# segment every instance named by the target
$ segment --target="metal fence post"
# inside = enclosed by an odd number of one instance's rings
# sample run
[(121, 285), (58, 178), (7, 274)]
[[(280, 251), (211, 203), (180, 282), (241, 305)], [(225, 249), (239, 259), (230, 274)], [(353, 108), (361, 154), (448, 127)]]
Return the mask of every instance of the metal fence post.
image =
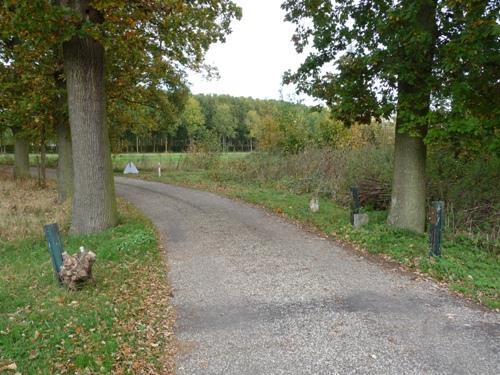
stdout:
[(48, 245), (53, 267), (56, 275), (56, 279), (60, 282), (59, 272), (61, 268), (63, 260), (62, 257), (63, 249), (60, 237), (58, 225), (56, 224), (50, 224), (44, 226), (44, 230)]

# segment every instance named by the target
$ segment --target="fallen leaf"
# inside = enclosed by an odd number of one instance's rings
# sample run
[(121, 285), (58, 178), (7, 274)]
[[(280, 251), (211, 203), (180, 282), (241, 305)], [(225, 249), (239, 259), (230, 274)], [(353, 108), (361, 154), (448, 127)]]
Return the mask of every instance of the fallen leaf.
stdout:
[(17, 366), (15, 362), (0, 368), (0, 371), (11, 370), (15, 371), (16, 369), (17, 371)]

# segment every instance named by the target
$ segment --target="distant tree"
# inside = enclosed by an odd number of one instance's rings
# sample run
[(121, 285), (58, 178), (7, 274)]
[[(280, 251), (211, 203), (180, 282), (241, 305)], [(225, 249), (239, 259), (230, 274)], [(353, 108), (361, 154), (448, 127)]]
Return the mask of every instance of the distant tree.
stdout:
[(245, 120), (245, 124), (248, 129), (249, 129), (250, 143), (250, 150), (253, 151), (253, 140), (257, 137), (262, 121), (261, 117), (256, 110), (250, 110), (249, 112), (248, 110)]
[(230, 105), (225, 103), (218, 103), (215, 108), (213, 119), (214, 129), (220, 137), (222, 141), (222, 148), (224, 152), (227, 152), (227, 139), (232, 137), (235, 135), (236, 123), (235, 119), (232, 113)]
[[(298, 84), (298, 90), (325, 100), (336, 117), (348, 124), (355, 122), (369, 123), (373, 119), (388, 118), (393, 112), (397, 112), (395, 147), (395, 162), (389, 224), (419, 232), (424, 232), (426, 199), (425, 185), (426, 137), (437, 132), (461, 134), (465, 136), (477, 133), (494, 135), (498, 119), (498, 88), (499, 82), (498, 55), (498, 13), (500, 5), (497, 1), (385, 0), (375, 1), (341, 0), (335, 1), (285, 0), (282, 6), (287, 12), (286, 19), (297, 25), (294, 41), (298, 52), (304, 51), (307, 45), (312, 44), (311, 51), (297, 72), (285, 74), (285, 82)], [(431, 108), (439, 108), (439, 122)]]
[(285, 102), (280, 102), (275, 109), (275, 116), (282, 134), (281, 148), (286, 152), (296, 153), (304, 148), (309, 139), (310, 135), (307, 128), (307, 124), (305, 120), (306, 114), (303, 106)]
[(193, 140), (197, 133), (199, 133), (201, 129), (205, 124), (205, 120), (201, 105), (198, 100), (194, 97), (190, 97), (187, 101), (186, 105), (180, 119), (181, 125), (186, 128), (188, 140), (190, 145), (192, 144)]

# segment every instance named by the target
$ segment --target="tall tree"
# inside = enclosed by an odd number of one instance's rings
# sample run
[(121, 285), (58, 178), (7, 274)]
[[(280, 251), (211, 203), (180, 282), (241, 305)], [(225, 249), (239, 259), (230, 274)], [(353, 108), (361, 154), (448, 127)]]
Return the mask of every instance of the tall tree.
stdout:
[(233, 136), (234, 136), (236, 127), (236, 122), (234, 117), (232, 113), (230, 105), (226, 103), (218, 103), (215, 108), (214, 116), (213, 117), (213, 121), (215, 128), (214, 130), (218, 133), (222, 141), (222, 148), (224, 152), (227, 152), (227, 140)]
[(193, 139), (197, 133), (205, 123), (205, 120), (200, 103), (198, 101), (195, 97), (190, 97), (187, 102), (183, 112), (180, 119), (181, 125), (186, 128), (189, 143), (191, 146)]
[[(389, 222), (398, 227), (423, 232), (425, 227), (425, 181), (426, 139), (429, 129), (433, 127), (431, 107), (438, 104), (437, 97), (443, 103), (450, 103), (468, 113), (469, 117), (477, 117), (477, 111), (452, 89), (463, 84), (465, 75), (451, 74), (453, 79), (443, 79), (456, 68), (450, 62), (464, 54), (471, 60), (470, 66), (478, 65), (477, 72), (485, 68), (490, 72), (488, 65), (493, 63), (491, 44), (498, 46), (498, 28), (496, 21), (499, 3), (492, 0), (457, 1), (425, 0), (382, 0), (378, 1), (358, 0), (319, 1), (299, 0), (286, 0), (282, 6), (287, 12), (286, 19), (297, 25), (294, 41), (298, 51), (302, 52), (311, 43), (313, 47), (298, 71), (285, 74), (285, 82), (298, 84), (298, 90), (325, 100), (332, 110), (333, 115), (348, 124), (355, 122), (369, 122), (372, 118), (381, 119), (396, 112), (395, 166)], [(476, 40), (472, 45), (456, 44), (467, 28), (467, 23), (480, 25), (485, 29), (482, 37), (475, 34)], [(485, 75), (482, 79), (481, 93), (491, 92), (492, 78)], [(443, 119), (450, 115), (449, 107), (442, 105)], [(489, 100), (476, 93), (475, 98), (481, 102)], [(488, 40), (489, 50), (482, 47), (484, 40)], [(482, 50), (490, 59), (479, 57)], [(467, 22), (463, 20), (462, 14), (467, 14)], [(471, 89), (466, 97), (470, 98)]]
[[(73, 213), (71, 230), (76, 233), (88, 233), (102, 230), (116, 223), (116, 206), (111, 164), (108, 130), (105, 120), (105, 87), (107, 83), (120, 87), (142, 87), (153, 88), (162, 86), (166, 77), (176, 76), (182, 79), (185, 69), (201, 70), (206, 69), (203, 61), (206, 50), (212, 43), (224, 40), (233, 19), (241, 16), (241, 10), (230, 0), (204, 0), (189, 2), (179, 0), (139, 2), (128, 2), (77, 0), (38, 0), (31, 2), (20, 2), (13, 0), (6, 0), (1, 8), (2, 14), (2, 34), (9, 34), (40, 49), (49, 47), (54, 50), (62, 45), (68, 97), (68, 105), (75, 172), (75, 189), (73, 197)], [(105, 66), (105, 50), (114, 64)]]
[(30, 176), (29, 165), (29, 152), (32, 144), (36, 145), (50, 133), (53, 119), (50, 114), (53, 108), (52, 101), (55, 92), (54, 87), (54, 82), (44, 77), (52, 71), (52, 55), (43, 49), (39, 49), (31, 43), (25, 43), (9, 31), (8, 17), (4, 17), (5, 8), (0, 8), (0, 122), (6, 127), (10, 128), (15, 137), (14, 146), (15, 150), (14, 167), (14, 174), (16, 178), (25, 178)]
[(56, 140), (58, 156), (57, 174), (58, 200), (61, 203), (73, 196), (74, 186), (74, 172), (72, 148), (71, 135), (67, 106), (66, 84), (64, 80), (64, 76), (62, 68), (54, 73), (54, 78), (57, 91), (55, 97), (55, 107), (53, 111), (56, 131)]
[[(112, 169), (108, 129), (105, 120), (106, 111), (105, 102), (104, 60), (105, 54), (103, 44), (90, 35), (75, 34), (67, 41), (63, 43), (64, 66), (67, 88), (69, 120), (71, 131), (71, 138), (74, 168), (74, 190), (71, 229), (72, 233), (90, 233), (102, 230), (115, 225), (117, 221), (116, 203)], [(102, 24), (104, 20), (102, 12), (91, 6), (90, 0), (62, 1), (61, 4), (69, 7), (80, 21), (82, 26), (87, 22), (97, 25)]]
[(250, 145), (250, 151), (253, 151), (254, 147), (253, 139), (257, 138), (257, 137), (261, 124), (262, 119), (258, 112), (254, 110), (250, 110), (249, 112), (248, 110), (245, 120), (245, 124), (249, 131)]

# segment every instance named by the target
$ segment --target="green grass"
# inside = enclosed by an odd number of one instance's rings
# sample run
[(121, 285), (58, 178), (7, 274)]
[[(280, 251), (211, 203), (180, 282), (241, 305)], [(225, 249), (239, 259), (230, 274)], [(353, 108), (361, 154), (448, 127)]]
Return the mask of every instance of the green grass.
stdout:
[[(87, 373), (134, 372), (134, 368), (147, 368), (162, 369), (162, 355), (167, 349), (168, 341), (163, 332), (168, 332), (169, 328), (165, 323), (165, 319), (171, 319), (171, 311), (168, 305), (168, 288), (165, 277), (164, 262), (159, 251), (155, 232), (151, 225), (135, 212), (127, 209), (120, 225), (97, 235), (65, 238), (64, 245), (68, 252), (73, 253), (81, 246), (94, 250), (98, 256), (93, 272), (94, 279), (77, 292), (70, 292), (59, 286), (55, 281), (46, 243), (42, 240), (28, 240), (17, 242), (0, 242), (0, 367), (14, 363), (22, 374)], [(151, 329), (157, 333), (153, 335), (154, 345), (149, 342)]]
[[(169, 170), (182, 168), (183, 164), (191, 154), (184, 153), (148, 153), (144, 154), (138, 153), (131, 153), (127, 154), (123, 153), (123, 154), (112, 154), (113, 169), (117, 172), (123, 171), (123, 170), (128, 162), (133, 162), (140, 171), (148, 170), (146, 171), (156, 170), (158, 163), (160, 163), (163, 169), (167, 169)], [(216, 154), (220, 160), (237, 160), (245, 157), (250, 153), (240, 152), (230, 152), (226, 153)]]
[[(0, 165), (12, 165), (14, 162), (14, 155), (12, 154), (0, 154)], [(57, 164), (58, 155), (56, 154), (47, 154), (47, 166), (51, 167), (55, 167)], [(39, 163), (38, 162), (39, 155), (35, 154), (30, 154), (29, 158), (30, 162), (30, 165), (35, 166)]]
[(427, 236), (393, 228), (386, 224), (386, 213), (377, 211), (369, 212), (370, 224), (355, 230), (350, 224), (350, 211), (336, 204), (330, 199), (320, 199), (320, 212), (312, 213), (309, 208), (310, 194), (296, 194), (288, 191), (278, 184), (272, 185), (258, 184), (247, 181), (236, 181), (232, 179), (221, 180), (217, 175), (208, 171), (166, 171), (160, 179), (152, 174), (142, 174), (143, 178), (208, 190), (263, 206), (296, 221), (310, 225), (322, 232), (337, 239), (351, 244), (370, 253), (383, 254), (393, 260), (401, 263), (409, 268), (429, 275), (438, 280), (446, 283), (449, 288), (475, 300), (493, 309), (500, 309), (500, 264), (498, 256), (478, 248), (472, 241), (465, 238), (449, 238), (445, 236), (441, 258), (428, 258), (429, 249)]
[[(158, 163), (161, 163), (163, 169), (178, 169), (179, 167), (189, 154), (183, 153), (121, 153), (119, 154), (113, 154), (112, 157), (113, 169), (117, 172), (122, 171), (128, 162), (132, 162), (141, 170), (152, 170), (157, 168)], [(229, 152), (218, 154), (221, 160), (237, 160), (245, 157), (250, 154), (246, 152)], [(14, 154), (0, 154), (0, 165), (11, 165), (14, 161)], [(47, 167), (56, 167), (58, 158), (57, 154), (47, 154)], [(38, 162), (38, 155), (34, 154), (30, 154), (30, 163), (32, 166), (36, 166)]]

